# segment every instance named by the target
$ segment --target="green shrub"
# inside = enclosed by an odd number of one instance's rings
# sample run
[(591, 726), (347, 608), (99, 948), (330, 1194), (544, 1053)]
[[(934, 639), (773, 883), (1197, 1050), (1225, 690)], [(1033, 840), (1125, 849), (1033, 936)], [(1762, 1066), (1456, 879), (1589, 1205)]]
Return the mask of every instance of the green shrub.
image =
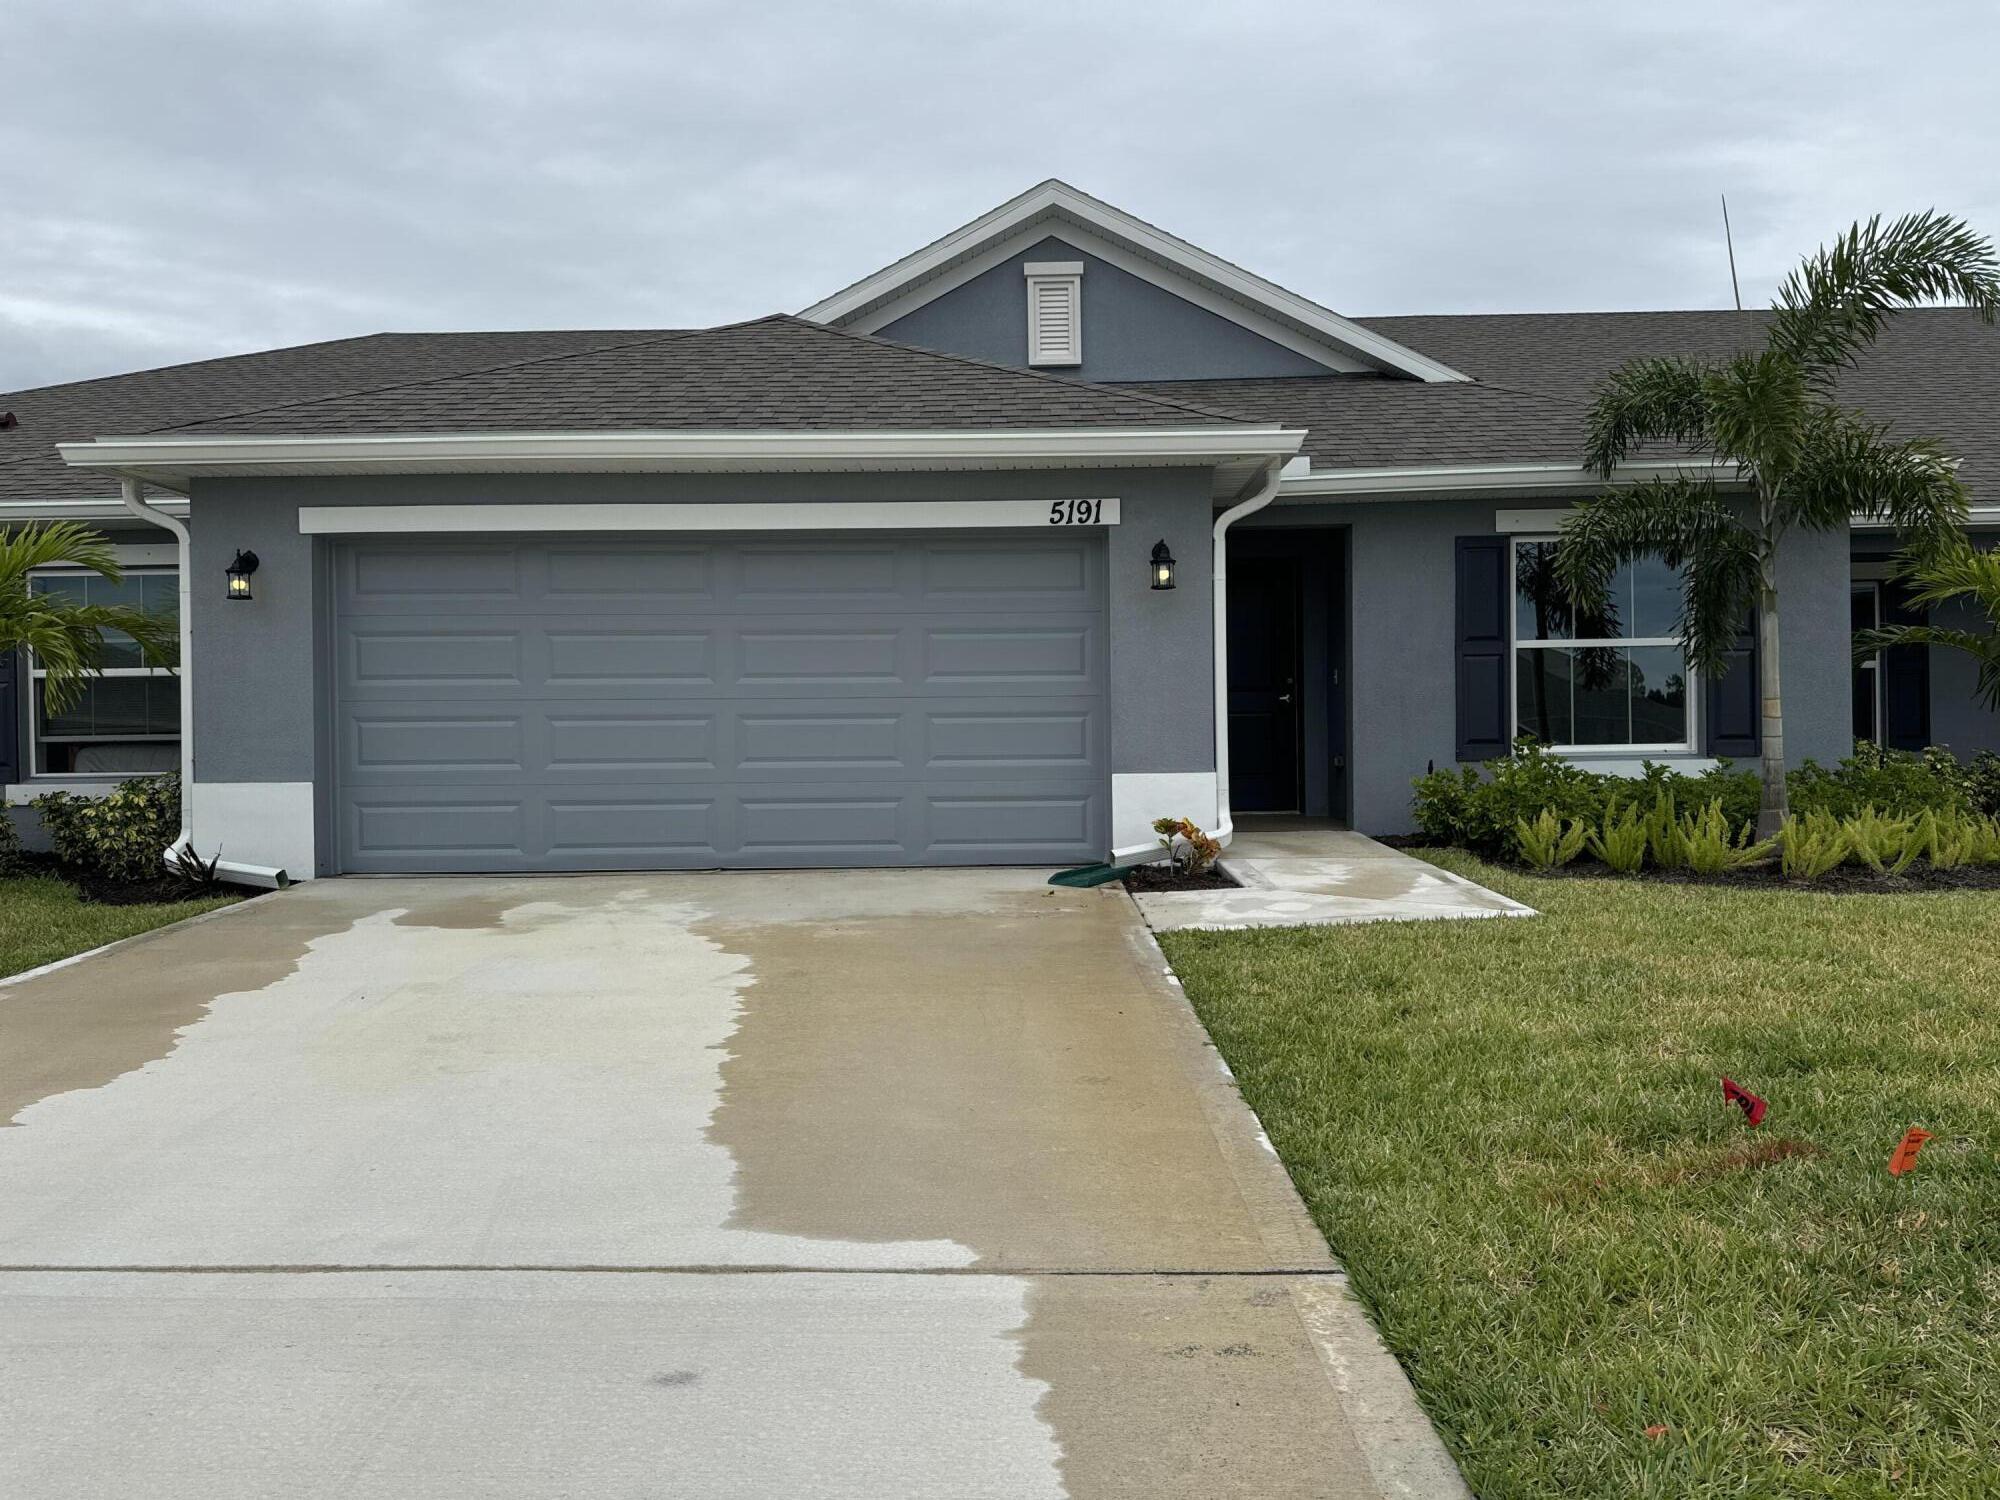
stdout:
[(1934, 746), (1920, 753), (1886, 750), (1866, 741), (1857, 743), (1854, 754), (1831, 770), (1810, 759), (1788, 775), (1788, 794), (1793, 812), (1826, 812), (1837, 820), (1852, 819), (1871, 807), (1888, 818), (1913, 817), (1925, 811), (1974, 812), (1972, 775), (1946, 748)]
[(1782, 872), (1789, 878), (1818, 879), (1843, 863), (1849, 851), (1848, 839), (1842, 824), (1826, 811), (1813, 811), (1804, 814), (1792, 813), (1784, 819), (1779, 839)]
[[(1652, 809), (1644, 820), (1648, 853), (1657, 868), (1667, 871), (1677, 871), (1688, 867), (1688, 852), (1685, 846), (1685, 838), (1674, 795), (1662, 787), (1656, 793)], [(1713, 799), (1711, 805), (1720, 808), (1720, 799)]]
[(85, 798), (58, 791), (33, 800), (61, 867), (78, 875), (116, 881), (147, 881), (163, 874), (163, 851), (178, 837), (180, 821), (180, 777), (171, 774), (125, 781), (103, 797)]
[(1973, 810), (1988, 818), (2000, 817), (2000, 755), (1990, 750), (1980, 750), (1965, 769), (1966, 783)]
[(0, 805), (0, 878), (21, 873), (25, 863), (18, 831), (12, 817), (4, 805)]
[(1888, 818), (1871, 806), (1844, 822), (1843, 828), (1847, 837), (1850, 857), (1879, 874), (1901, 875), (1926, 848), (1926, 839), (1919, 831), (1916, 817)]
[(1627, 783), (1595, 774), (1550, 753), (1531, 740), (1522, 739), (1512, 756), (1485, 763), (1486, 778), (1473, 766), (1435, 772), (1415, 780), (1415, 817), (1425, 834), (1494, 858), (1512, 858), (1517, 825), (1535, 820), (1545, 810), (1565, 821), (1581, 818), (1594, 825), (1602, 816), (1610, 787)]
[(1920, 833), (1932, 867), (1939, 870), (1956, 869), (1970, 862), (1977, 834), (1968, 824), (1970, 820), (1963, 815), (1925, 810), (1918, 820)]
[(1687, 868), (1697, 874), (1714, 875), (1767, 859), (1778, 845), (1775, 839), (1752, 844), (1753, 824), (1743, 823), (1732, 826), (1720, 799), (1713, 799), (1699, 813), (1682, 815), (1678, 827), (1678, 845)]
[(1574, 819), (1565, 824), (1551, 809), (1544, 809), (1532, 823), (1524, 819), (1516, 823), (1515, 846), (1520, 858), (1532, 868), (1545, 871), (1571, 863), (1582, 850), (1589, 835), (1588, 826), (1580, 819)]
[(1623, 874), (1637, 873), (1644, 861), (1649, 841), (1647, 825), (1640, 820), (1637, 807), (1631, 804), (1620, 810), (1614, 803), (1607, 808), (1600, 830), (1590, 833), (1589, 844), (1591, 852), (1613, 870)]

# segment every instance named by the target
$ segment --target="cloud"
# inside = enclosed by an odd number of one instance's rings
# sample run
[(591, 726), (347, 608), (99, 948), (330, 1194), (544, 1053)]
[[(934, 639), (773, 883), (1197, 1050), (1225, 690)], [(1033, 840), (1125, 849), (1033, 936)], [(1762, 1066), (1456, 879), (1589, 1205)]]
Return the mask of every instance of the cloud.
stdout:
[(456, 3), (11, 0), (0, 78), (0, 389), (385, 328), (687, 326), (800, 307), (1054, 174), (1347, 313), (1714, 305), (1729, 296), (1716, 194), (1729, 192), (1746, 300), (1762, 301), (1796, 257), (1858, 215), (1938, 204), (2000, 233), (1986, 62), (2000, 24), (1985, 3), (1930, 6), (1927, 27), (1884, 48), (1879, 7), (1850, 0), (1753, 6), (1694, 0), (1671, 9), (1575, 4), (973, 4), (950, 0), (858, 0), (854, 3)]

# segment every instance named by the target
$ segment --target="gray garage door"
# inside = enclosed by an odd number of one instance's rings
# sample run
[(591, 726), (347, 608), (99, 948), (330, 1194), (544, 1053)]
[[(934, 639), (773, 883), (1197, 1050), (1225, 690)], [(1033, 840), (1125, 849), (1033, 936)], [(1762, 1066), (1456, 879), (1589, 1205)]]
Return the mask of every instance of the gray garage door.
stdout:
[(1106, 845), (1104, 562), (1099, 534), (951, 534), (914, 536), (659, 539), (539, 538), (500, 542), (358, 541), (336, 552), (336, 816), (342, 868), (362, 872), (1073, 862), (1101, 857)]

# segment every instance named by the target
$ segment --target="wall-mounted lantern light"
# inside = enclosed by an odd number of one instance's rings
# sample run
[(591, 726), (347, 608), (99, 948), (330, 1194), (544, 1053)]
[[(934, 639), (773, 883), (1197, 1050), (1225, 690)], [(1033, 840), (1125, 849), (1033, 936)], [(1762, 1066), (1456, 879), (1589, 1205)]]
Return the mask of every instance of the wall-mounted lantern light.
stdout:
[(250, 579), (259, 566), (259, 559), (253, 551), (239, 550), (227, 569), (227, 586), (226, 597), (230, 600), (248, 600), (253, 597)]
[(1152, 590), (1171, 590), (1175, 588), (1175, 560), (1163, 538), (1152, 549), (1149, 569)]

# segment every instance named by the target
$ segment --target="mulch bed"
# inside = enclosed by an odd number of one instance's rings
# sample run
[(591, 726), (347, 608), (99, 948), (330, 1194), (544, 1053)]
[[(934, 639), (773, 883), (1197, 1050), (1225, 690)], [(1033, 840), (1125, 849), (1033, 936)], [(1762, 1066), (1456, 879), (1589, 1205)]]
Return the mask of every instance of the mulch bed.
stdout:
[[(1525, 878), (1555, 880), (1632, 880), (1668, 884), (1725, 886), (1731, 888), (1800, 891), (1834, 894), (1906, 894), (1937, 891), (2000, 890), (2000, 866), (1969, 866), (1939, 870), (1921, 862), (1900, 876), (1878, 875), (1858, 865), (1844, 865), (1815, 880), (1785, 878), (1776, 860), (1719, 875), (1702, 875), (1686, 871), (1663, 871), (1649, 866), (1634, 874), (1621, 874), (1586, 856), (1568, 865), (1544, 872), (1509, 863), (1504, 868)], [(1404, 851), (1444, 850), (1451, 848), (1421, 834), (1379, 836), (1377, 842)]]
[(1240, 888), (1239, 883), (1218, 866), (1198, 874), (1182, 874), (1163, 862), (1132, 866), (1123, 877), (1127, 891), (1152, 893), (1156, 892), (1197, 891)]

